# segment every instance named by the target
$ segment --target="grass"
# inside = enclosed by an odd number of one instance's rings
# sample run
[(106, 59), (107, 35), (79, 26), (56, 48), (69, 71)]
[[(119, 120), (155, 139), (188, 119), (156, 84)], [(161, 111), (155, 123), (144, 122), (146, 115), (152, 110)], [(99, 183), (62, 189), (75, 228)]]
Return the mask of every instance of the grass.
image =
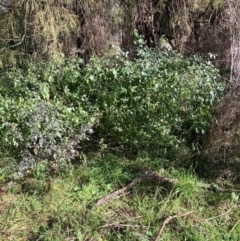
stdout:
[[(0, 240), (23, 241), (88, 241), (92, 240), (107, 241), (126, 240), (147, 241), (154, 240), (167, 217), (178, 215), (166, 223), (158, 240), (167, 241), (171, 240), (178, 241), (186, 240), (193, 241), (211, 240), (216, 241), (240, 241), (240, 214), (238, 193), (220, 192), (204, 189), (201, 184), (207, 181), (199, 178), (193, 170), (179, 169), (166, 165), (167, 161), (159, 159), (139, 158), (132, 160), (108, 154), (103, 157), (93, 157), (83, 163), (74, 166), (61, 175), (49, 178), (42, 168), (32, 176), (18, 182), (11, 189), (1, 178), (0, 215)], [(150, 181), (141, 182), (120, 196), (110, 200), (99, 206), (94, 205), (100, 198), (128, 184), (135, 178), (142, 174), (153, 170), (157, 174), (177, 180), (175, 184), (166, 183), (160, 184)]]

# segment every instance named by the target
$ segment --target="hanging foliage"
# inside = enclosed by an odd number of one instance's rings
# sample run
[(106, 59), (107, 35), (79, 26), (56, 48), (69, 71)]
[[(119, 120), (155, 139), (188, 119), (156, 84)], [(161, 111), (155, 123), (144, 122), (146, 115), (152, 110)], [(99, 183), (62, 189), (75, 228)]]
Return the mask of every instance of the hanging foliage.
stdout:
[(109, 1), (87, 1), (62, 0), (58, 1), (54, 0), (44, 0), (40, 1), (24, 0), (16, 0), (8, 1), (0, 0), (0, 25), (3, 26), (0, 32), (0, 66), (7, 64), (13, 64), (18, 63), (27, 58), (38, 60), (44, 58), (44, 59), (55, 58), (61, 58), (63, 53), (68, 56), (74, 56), (78, 55), (84, 59), (88, 59), (90, 55), (97, 54), (102, 50), (107, 38), (107, 28), (109, 21)]
[(180, 0), (176, 1), (170, 0), (137, 0), (134, 2), (126, 0), (119, 0), (121, 3), (128, 11), (123, 11), (124, 17), (129, 20), (124, 22), (125, 38), (128, 39), (127, 43), (125, 47), (130, 46), (129, 42), (131, 31), (128, 30), (137, 29), (138, 33), (144, 36), (144, 39), (148, 47), (161, 47), (162, 42), (160, 41), (164, 38), (172, 48), (184, 53), (188, 53), (190, 54), (198, 52), (207, 53), (211, 52), (217, 54), (221, 53), (221, 57), (225, 56), (225, 52), (222, 50), (229, 48), (229, 33), (223, 25), (221, 21), (224, 19), (224, 8), (225, 0)]

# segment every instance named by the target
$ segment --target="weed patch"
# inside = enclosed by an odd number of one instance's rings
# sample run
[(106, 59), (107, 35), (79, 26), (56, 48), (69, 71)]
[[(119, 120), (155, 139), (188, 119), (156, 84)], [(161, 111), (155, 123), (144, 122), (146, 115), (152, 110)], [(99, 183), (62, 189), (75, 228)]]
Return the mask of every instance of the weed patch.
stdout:
[[(84, 164), (74, 166), (69, 174), (52, 178), (49, 191), (42, 191), (45, 187), (45, 183), (36, 179), (25, 180), (19, 188), (7, 190), (1, 195), (0, 226), (2, 240), (86, 240), (143, 240), (195, 240), (239, 240), (240, 220), (238, 193), (220, 192), (203, 188), (204, 181), (198, 178), (193, 171), (177, 170), (172, 167), (164, 168), (164, 164), (151, 164), (151, 160), (140, 158), (135, 160), (134, 167), (132, 161), (112, 155), (108, 155), (103, 158), (99, 157), (90, 160)], [(140, 168), (144, 162), (150, 171), (154, 167), (157, 174), (176, 180), (176, 183), (164, 184), (149, 180), (138, 183), (130, 189), (118, 196), (105, 202), (101, 206), (96, 206), (97, 200), (123, 187), (146, 172), (146, 167)]]

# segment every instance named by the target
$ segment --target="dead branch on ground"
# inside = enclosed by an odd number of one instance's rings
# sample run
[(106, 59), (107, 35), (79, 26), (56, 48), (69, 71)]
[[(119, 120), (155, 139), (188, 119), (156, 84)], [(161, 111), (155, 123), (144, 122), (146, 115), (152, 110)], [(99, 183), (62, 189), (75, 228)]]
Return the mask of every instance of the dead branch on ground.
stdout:
[(155, 237), (154, 241), (158, 241), (164, 230), (164, 229), (169, 222), (173, 219), (176, 218), (180, 218), (188, 215), (192, 213), (193, 212), (188, 212), (184, 214), (177, 214), (172, 216), (168, 216), (164, 221), (157, 234), (156, 239)]
[(156, 175), (157, 174), (152, 174), (148, 175), (144, 175), (138, 178), (135, 178), (132, 182), (118, 190), (113, 192), (102, 198), (97, 201), (96, 206), (100, 206), (101, 205), (107, 201), (114, 198), (119, 196), (126, 192), (128, 190), (135, 186), (139, 183), (144, 180), (150, 180), (154, 181), (158, 183), (174, 183), (174, 180), (169, 178), (164, 177)]

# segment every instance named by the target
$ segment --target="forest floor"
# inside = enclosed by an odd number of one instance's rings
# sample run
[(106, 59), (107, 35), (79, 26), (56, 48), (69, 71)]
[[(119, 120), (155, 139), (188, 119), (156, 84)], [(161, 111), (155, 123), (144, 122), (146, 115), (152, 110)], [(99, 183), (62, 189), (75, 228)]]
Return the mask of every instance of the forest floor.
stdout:
[(0, 240), (33, 241), (88, 241), (92, 240), (111, 241), (121, 240), (142, 241), (172, 240), (177, 241), (187, 240), (192, 241), (200, 241), (204, 240), (211, 241), (240, 241), (240, 208), (239, 191), (232, 182), (223, 178), (205, 177), (198, 176), (194, 168), (183, 168), (165, 160), (143, 157), (132, 160), (112, 154), (102, 154), (88, 157), (59, 175), (50, 175), (40, 166), (35, 170), (33, 175), (17, 182), (5, 183), (3, 177), (4, 169), (1, 165), (0, 176), (1, 185), (0, 194)]

